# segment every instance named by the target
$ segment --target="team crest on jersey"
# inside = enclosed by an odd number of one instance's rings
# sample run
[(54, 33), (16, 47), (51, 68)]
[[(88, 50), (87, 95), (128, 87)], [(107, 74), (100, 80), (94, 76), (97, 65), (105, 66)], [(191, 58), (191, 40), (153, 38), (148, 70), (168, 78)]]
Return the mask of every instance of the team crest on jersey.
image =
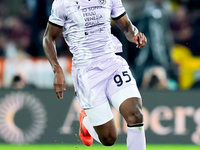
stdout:
[(51, 12), (51, 16), (54, 17), (54, 8), (52, 8)]
[(106, 3), (106, 0), (99, 0), (99, 2), (102, 6), (103, 5)]

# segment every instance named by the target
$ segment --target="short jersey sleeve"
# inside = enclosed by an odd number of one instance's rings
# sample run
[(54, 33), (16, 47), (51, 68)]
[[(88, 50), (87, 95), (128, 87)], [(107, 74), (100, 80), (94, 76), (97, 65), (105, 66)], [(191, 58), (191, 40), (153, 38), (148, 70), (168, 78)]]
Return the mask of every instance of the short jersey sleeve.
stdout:
[(52, 5), (51, 14), (49, 18), (49, 22), (52, 24), (57, 25), (59, 27), (63, 27), (64, 25), (65, 20), (66, 16), (65, 10), (64, 7), (64, 3), (63, 1), (65, 0), (54, 0), (53, 4)]
[(111, 16), (113, 19), (117, 18), (123, 14), (125, 14), (125, 10), (122, 4), (121, 0), (112, 0), (112, 5)]

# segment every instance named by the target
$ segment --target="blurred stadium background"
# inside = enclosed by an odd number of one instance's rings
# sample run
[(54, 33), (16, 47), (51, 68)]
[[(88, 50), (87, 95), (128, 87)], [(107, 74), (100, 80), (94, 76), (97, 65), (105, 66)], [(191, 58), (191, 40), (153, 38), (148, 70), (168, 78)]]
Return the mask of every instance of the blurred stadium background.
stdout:
[[(148, 149), (168, 149), (173, 150), (172, 144), (179, 145), (187, 144), (199, 149), (200, 141), (200, 106), (199, 99), (200, 95), (199, 91), (200, 87), (200, 0), (122, 0), (131, 20), (138, 28), (142, 32), (147, 36), (148, 44), (141, 50), (136, 49), (134, 44), (127, 41), (122, 33), (118, 30), (112, 21), (112, 32), (123, 44), (124, 51), (121, 55), (127, 60), (136, 79), (143, 98), (145, 125)], [(44, 56), (42, 45), (42, 38), (51, 10), (51, 5), (54, 0), (0, 0), (0, 105), (0, 149), (4, 150), (9, 149), (26, 149), (45, 149), (45, 146), (38, 148), (38, 144), (46, 144), (46, 150), (53, 146), (56, 149), (84, 149), (78, 136), (78, 114), (81, 109), (78, 105), (74, 96), (71, 74), (71, 54), (61, 35), (56, 39), (59, 60), (65, 73), (67, 90), (64, 94), (64, 100), (58, 100), (53, 90), (53, 72), (48, 62)], [(116, 123), (119, 134), (117, 145), (113, 149), (126, 149), (125, 145), (127, 128), (124, 121), (116, 110), (113, 108)], [(187, 146), (181, 147), (175, 146), (174, 149), (184, 149), (192, 150), (192, 148)], [(100, 149), (107, 149), (100, 145)], [(27, 147), (30, 143), (33, 147)], [(167, 147), (167, 144), (172, 145)]]

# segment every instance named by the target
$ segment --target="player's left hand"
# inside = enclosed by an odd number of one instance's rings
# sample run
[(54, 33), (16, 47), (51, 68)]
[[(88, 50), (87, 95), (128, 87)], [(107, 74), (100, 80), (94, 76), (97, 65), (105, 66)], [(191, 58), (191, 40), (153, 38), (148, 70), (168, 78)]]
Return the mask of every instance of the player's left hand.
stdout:
[(145, 35), (143, 35), (145, 34), (140, 32), (136, 34), (133, 38), (133, 42), (136, 44), (136, 48), (141, 48), (145, 46), (147, 42), (147, 39)]

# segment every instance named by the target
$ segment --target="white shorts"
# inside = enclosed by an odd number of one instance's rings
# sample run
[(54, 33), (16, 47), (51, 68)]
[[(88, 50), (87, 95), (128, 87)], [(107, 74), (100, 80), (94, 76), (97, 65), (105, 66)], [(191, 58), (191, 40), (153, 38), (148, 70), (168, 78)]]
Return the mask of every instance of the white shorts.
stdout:
[(122, 102), (131, 97), (137, 97), (141, 98), (140, 94), (137, 87), (136, 82), (132, 75), (127, 63), (121, 56), (113, 55), (113, 56), (105, 60), (94, 63), (88, 67), (78, 67), (73, 65), (72, 70), (72, 75), (74, 83), (74, 87), (79, 105), (85, 110), (93, 126), (101, 125), (107, 122), (113, 118), (113, 116), (109, 105), (109, 101), (118, 111)]

